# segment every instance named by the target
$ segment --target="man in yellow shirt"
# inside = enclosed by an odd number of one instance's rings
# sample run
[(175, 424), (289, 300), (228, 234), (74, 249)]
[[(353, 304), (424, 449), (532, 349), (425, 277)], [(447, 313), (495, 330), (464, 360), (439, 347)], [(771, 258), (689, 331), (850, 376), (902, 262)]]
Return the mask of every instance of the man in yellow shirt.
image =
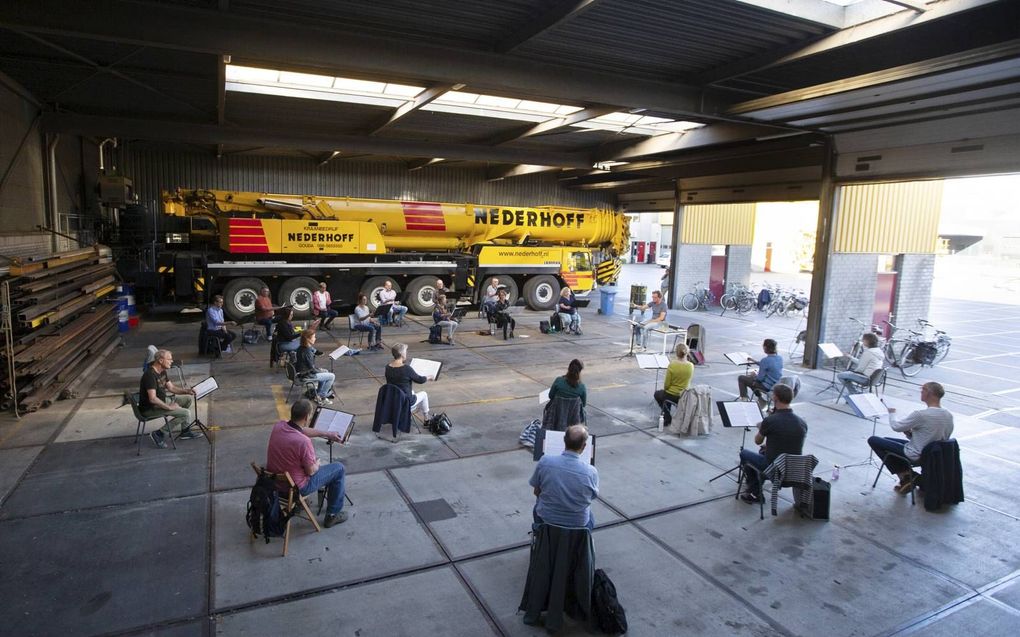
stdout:
[[(676, 359), (669, 364), (665, 376), (663, 388), (654, 392), (654, 398), (659, 405), (661, 409), (665, 400), (677, 402), (681, 393), (689, 387), (694, 371), (694, 365), (687, 359), (688, 347), (684, 342), (676, 345)], [(663, 410), (664, 425), (668, 427), (671, 422), (671, 415)]]

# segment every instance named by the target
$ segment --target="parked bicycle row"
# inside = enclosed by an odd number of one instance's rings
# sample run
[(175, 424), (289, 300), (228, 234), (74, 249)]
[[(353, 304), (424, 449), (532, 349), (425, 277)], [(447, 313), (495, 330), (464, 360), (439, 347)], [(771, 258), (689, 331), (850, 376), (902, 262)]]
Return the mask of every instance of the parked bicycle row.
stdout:
[(938, 329), (926, 319), (917, 319), (918, 329), (901, 328), (887, 320), (881, 322), (889, 328), (884, 330), (878, 323), (869, 325), (854, 317), (847, 317), (862, 327), (862, 333), (852, 345), (848, 353), (852, 361), (858, 359), (866, 348), (865, 334), (874, 334), (875, 339), (869, 339), (881, 350), (886, 366), (898, 368), (905, 377), (913, 377), (925, 367), (933, 367), (945, 359), (952, 345), (951, 337), (943, 330)]

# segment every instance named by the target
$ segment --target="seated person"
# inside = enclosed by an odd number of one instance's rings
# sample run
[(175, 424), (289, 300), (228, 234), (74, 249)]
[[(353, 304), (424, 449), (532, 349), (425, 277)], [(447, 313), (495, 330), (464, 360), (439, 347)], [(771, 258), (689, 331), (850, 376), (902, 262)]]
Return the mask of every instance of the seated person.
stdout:
[(206, 315), (207, 331), (209, 335), (215, 336), (219, 340), (222, 351), (228, 353), (232, 352), (231, 344), (237, 337), (236, 333), (227, 330), (225, 326), (237, 324), (233, 321), (226, 321), (223, 312), (224, 299), (222, 295), (215, 295), (212, 300), (212, 304), (207, 308)]
[[(802, 453), (804, 440), (808, 429), (805, 421), (793, 413), (790, 404), (793, 399), (792, 387), (777, 382), (772, 388), (772, 394), (775, 407), (774, 412), (762, 420), (754, 439), (755, 443), (762, 446), (758, 453), (749, 449), (740, 450), (740, 464), (749, 464), (763, 472), (782, 453), (797, 455)], [(746, 491), (741, 497), (745, 502), (754, 503), (759, 502), (761, 487), (755, 472), (746, 472), (747, 484)]]
[(320, 282), (318, 291), (313, 292), (312, 299), (312, 314), (320, 319), (321, 325), (324, 329), (329, 330), (334, 319), (338, 316), (338, 312), (332, 308), (332, 299), (327, 287), (326, 282)]
[(445, 328), (447, 335), (448, 344), (454, 345), (454, 335), (459, 324), (451, 313), (447, 311), (447, 301), (445, 295), (441, 295), (437, 297), (432, 316), (435, 324)]
[(383, 349), (381, 337), (382, 326), (378, 320), (372, 317), (372, 313), (368, 306), (368, 300), (366, 295), (362, 293), (357, 296), (358, 303), (354, 310), (355, 319), (354, 330), (368, 332), (369, 350), (374, 351)]
[(390, 305), (388, 320), (391, 325), (398, 326), (402, 326), (404, 317), (408, 311), (407, 307), (397, 302), (397, 292), (393, 289), (391, 280), (386, 280), (384, 284), (384, 289), (380, 291), (378, 295), (381, 305)]
[(288, 307), (283, 310), (277, 321), (276, 333), (277, 347), (280, 352), (289, 352), (296, 351), (300, 345), (300, 334), (293, 324), (293, 317), (294, 313), (293, 309)]
[(255, 323), (263, 326), (265, 330), (267, 340), (271, 340), (274, 328), (274, 320), (275, 309), (272, 302), (269, 288), (263, 287), (255, 301), (256, 312), (255, 313)]
[(581, 380), (581, 372), (584, 367), (582, 362), (577, 359), (573, 359), (568, 365), (568, 369), (565, 375), (557, 377), (553, 382), (550, 388), (549, 394), (550, 402), (559, 397), (570, 399), (575, 397), (580, 399), (581, 403), (581, 422), (585, 422), (584, 410), (586, 406), (587, 393), (585, 384)]
[(412, 383), (424, 384), (428, 380), (416, 372), (407, 362), (407, 345), (403, 343), (397, 343), (392, 346), (391, 351), (394, 360), (387, 365), (385, 371), (386, 382), (399, 387), (411, 401), (411, 413), (420, 413), (424, 420), (428, 422), (430, 415), (428, 396), (426, 392), (413, 392)]
[(320, 404), (331, 405), (333, 396), (332, 389), (335, 379), (335, 375), (329, 371), (316, 367), (314, 357), (323, 353), (315, 348), (316, 334), (315, 330), (306, 330), (301, 334), (299, 347), (296, 352), (296, 362), (295, 369), (298, 377), (313, 377), (317, 382), (317, 400)]
[[(321, 437), (334, 442), (341, 442), (340, 434), (333, 432), (320, 431), (306, 427), (314, 408), (310, 400), (300, 399), (291, 406), (291, 420), (276, 422), (270, 436), (267, 451), (266, 470), (273, 473), (288, 473), (302, 496), (308, 497), (323, 488), (326, 488), (326, 514), (322, 525), (327, 528), (345, 522), (348, 515), (343, 511), (345, 487), (345, 469), (343, 463), (335, 462), (321, 467), (311, 441), (311, 437)], [(283, 484), (280, 491), (288, 488)]]
[[(648, 333), (666, 321), (667, 309), (660, 291), (652, 291), (652, 297), (650, 303), (643, 305), (636, 305), (632, 307), (631, 320), (640, 323), (633, 328), (638, 347), (642, 352), (647, 349)], [(646, 312), (650, 312), (650, 318), (645, 319)]]
[(497, 295), (497, 300), (492, 315), (494, 318), (496, 326), (502, 329), (504, 341), (508, 338), (508, 328), (509, 330), (509, 338), (513, 338), (516, 322), (510, 313), (511, 304), (508, 298), (507, 292), (505, 288), (500, 288)]
[[(783, 358), (777, 354), (777, 345), (775, 340), (766, 338), (763, 342), (763, 351), (767, 355), (757, 362), (759, 368), (757, 372), (738, 376), (738, 384), (740, 399), (746, 401), (750, 400), (747, 394), (749, 388), (756, 393), (761, 392), (768, 392), (781, 379), (783, 368)], [(754, 361), (749, 359), (750, 363)]]
[[(171, 419), (161, 428), (151, 432), (150, 437), (157, 448), (167, 448), (165, 438), (171, 435), (175, 427), (180, 429), (179, 439), (188, 439), (202, 436), (201, 432), (192, 430), (189, 411), (195, 391), (189, 388), (178, 387), (169, 380), (167, 373), (173, 363), (172, 353), (168, 350), (157, 350), (153, 360), (146, 368), (140, 381), (139, 392), (139, 411), (146, 418), (167, 416)], [(172, 399), (167, 400), (167, 390), (175, 395)]]
[(843, 384), (848, 394), (861, 392), (860, 386), (868, 384), (873, 373), (884, 366), (884, 355), (879, 345), (878, 335), (868, 332), (861, 337), (865, 348), (859, 358), (851, 358), (852, 369), (840, 373), (836, 376)]
[(482, 309), (484, 313), (491, 314), (494, 310), (494, 306), (498, 299), (499, 279), (496, 277), (492, 277), (488, 286), (485, 291), (482, 303)]
[(562, 287), (557, 309), (563, 332), (582, 335), (579, 327), (580, 321), (580, 316), (576, 306), (576, 298), (569, 287)]
[(576, 424), (567, 428), (565, 434), (565, 450), (560, 455), (544, 454), (536, 465), (529, 482), (537, 501), (533, 510), (533, 529), (544, 523), (567, 528), (595, 528), (590, 504), (599, 494), (599, 477), (597, 469), (589, 463), (582, 461), (580, 455), (588, 442), (588, 430), (582, 425)]
[[(656, 390), (653, 395), (661, 410), (666, 399), (677, 404), (680, 394), (688, 388), (692, 379), (694, 371), (694, 365), (687, 358), (689, 347), (684, 343), (678, 343), (676, 347), (676, 359), (671, 361), (666, 371), (663, 389)], [(663, 421), (665, 426), (670, 426), (672, 415), (663, 410)]]
[(904, 433), (908, 439), (873, 436), (868, 439), (868, 443), (889, 470), (901, 479), (895, 489), (898, 493), (905, 494), (913, 488), (913, 483), (920, 476), (912, 471), (911, 466), (896, 458), (885, 458), (891, 452), (907, 458), (914, 464), (919, 464), (924, 447), (931, 442), (949, 440), (954, 429), (953, 414), (940, 406), (945, 392), (941, 384), (934, 382), (928, 382), (921, 386), (921, 401), (925, 403), (926, 409), (914, 411), (901, 421), (896, 420), (894, 408), (888, 408), (890, 427), (895, 431)]

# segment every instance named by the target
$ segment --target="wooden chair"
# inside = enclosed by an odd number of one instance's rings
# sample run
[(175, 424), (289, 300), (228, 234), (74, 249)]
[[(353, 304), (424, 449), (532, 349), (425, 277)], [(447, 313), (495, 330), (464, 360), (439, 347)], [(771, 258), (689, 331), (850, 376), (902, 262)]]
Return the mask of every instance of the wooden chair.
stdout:
[[(310, 522), (317, 532), (321, 532), (321, 528), (316, 518), (312, 513), (304, 496), (301, 495), (289, 472), (277, 473), (269, 472), (254, 462), (250, 464), (257, 476), (264, 474), (280, 484), (284, 483), (288, 486), (286, 499), (280, 497), (281, 512), (287, 515), (293, 513), (295, 508), (300, 506), (301, 510), (287, 520), (282, 555), (286, 557), (289, 546), (290, 523), (293, 518), (302, 517)], [(256, 539), (254, 533), (250, 538), (252, 542)]]
[[(124, 404), (130, 404), (134, 415), (137, 421), (135, 441), (137, 446), (136, 455), (140, 455), (141, 440), (145, 433), (146, 426), (147, 422), (155, 420), (163, 419), (165, 426), (168, 421), (169, 417), (161, 415), (155, 415), (146, 417), (141, 412), (139, 405), (139, 394), (128, 391), (124, 391)], [(174, 449), (176, 448), (172, 432), (169, 438)]]

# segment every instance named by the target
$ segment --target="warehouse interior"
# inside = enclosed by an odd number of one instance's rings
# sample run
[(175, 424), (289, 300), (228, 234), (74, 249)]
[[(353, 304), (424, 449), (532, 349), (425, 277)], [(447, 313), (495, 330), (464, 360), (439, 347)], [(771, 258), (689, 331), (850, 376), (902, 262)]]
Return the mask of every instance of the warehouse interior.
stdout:
[[(1020, 349), (1013, 310), (990, 307), (985, 325), (931, 299), (937, 216), (932, 207), (946, 178), (1020, 173), (1020, 2), (1013, 0), (543, 0), (409, 1), (115, 0), (85, 5), (64, 0), (8, 0), (0, 8), (0, 273), (4, 278), (4, 377), (0, 431), (0, 554), (4, 623), (17, 635), (409, 634), (541, 635), (517, 613), (529, 563), (532, 455), (517, 444), (522, 427), (543, 414), (535, 399), (575, 358), (584, 361), (589, 430), (596, 435), (603, 491), (593, 505), (596, 564), (614, 578), (633, 635), (873, 635), (1012, 634), (1020, 623), (1020, 512), (1009, 484), (1020, 442), (1013, 363), (996, 358), (994, 381), (986, 360)], [(716, 400), (734, 400), (738, 371), (723, 354), (758, 350), (764, 337), (800, 344), (802, 355), (786, 366), (804, 384), (794, 408), (810, 425), (805, 450), (821, 460), (815, 473), (833, 483), (830, 520), (800, 520), (785, 489), (776, 518), (736, 500), (733, 476), (709, 481), (735, 463), (742, 432), (722, 427), (713, 405), (710, 435), (661, 433), (652, 392), (662, 379), (628, 357), (629, 284), (659, 289), (656, 269), (581, 273), (486, 266), (484, 249), (379, 264), (367, 275), (390, 277), (402, 293), (426, 278), (448, 278), (466, 312), (453, 347), (427, 343), (431, 317), (414, 311), (382, 337), (444, 364), (442, 377), (427, 384), (434, 410), (449, 413), (455, 429), (394, 445), (369, 431), (389, 351), (331, 361), (342, 408), (358, 416), (351, 445), (314, 445), (323, 464), (335, 456), (347, 466), (350, 520), (321, 534), (297, 520), (284, 558), (279, 543), (250, 542), (243, 511), (273, 423), (287, 418), (293, 386), (262, 341), (209, 357), (197, 331), (208, 302), (254, 261), (278, 271), (252, 277), (280, 303), (324, 264), (341, 316), (318, 343), (326, 351), (360, 341), (346, 321), (364, 284), (340, 285), (360, 256), (320, 254), (306, 263), (285, 255), (252, 256), (230, 242), (227, 257), (209, 267), (227, 232), (200, 244), (196, 213), (169, 213), (168, 201), (204, 192), (233, 218), (245, 197), (260, 198), (251, 219), (289, 215), (374, 228), (392, 246), (399, 234), (385, 205), (402, 205), (409, 244), (460, 215), (496, 224), (479, 211), (567, 211), (594, 219), (629, 213), (671, 213), (669, 324), (707, 328), (706, 364), (694, 372)], [(889, 381), (885, 395), (910, 405), (924, 380), (944, 383), (960, 441), (967, 501), (933, 514), (892, 493), (871, 465), (829, 473), (866, 455), (873, 424), (824, 393), (836, 371), (818, 345), (849, 346), (861, 331), (845, 317), (871, 315), (882, 254), (899, 272), (889, 309), (903, 322), (926, 318), (961, 321), (966, 364)], [(771, 323), (680, 308), (675, 299), (711, 273), (714, 246), (724, 246), (726, 282), (749, 283), (755, 203), (818, 201), (810, 303), (803, 323)], [(220, 388), (196, 407), (208, 435), (162, 450), (139, 438), (123, 392), (136, 391), (147, 346), (173, 350), (185, 383), (216, 377)], [(518, 338), (491, 337), (479, 312), (482, 279), (495, 274), (513, 285)], [(508, 239), (488, 227), (491, 246), (581, 251), (608, 266), (627, 250), (609, 239), (545, 240), (540, 228)], [(540, 331), (559, 290), (569, 284), (580, 293), (583, 336)], [(124, 332), (117, 298), (132, 296)], [(316, 219), (326, 205), (350, 211)], [(562, 634), (586, 634), (583, 622), (574, 622)]]

